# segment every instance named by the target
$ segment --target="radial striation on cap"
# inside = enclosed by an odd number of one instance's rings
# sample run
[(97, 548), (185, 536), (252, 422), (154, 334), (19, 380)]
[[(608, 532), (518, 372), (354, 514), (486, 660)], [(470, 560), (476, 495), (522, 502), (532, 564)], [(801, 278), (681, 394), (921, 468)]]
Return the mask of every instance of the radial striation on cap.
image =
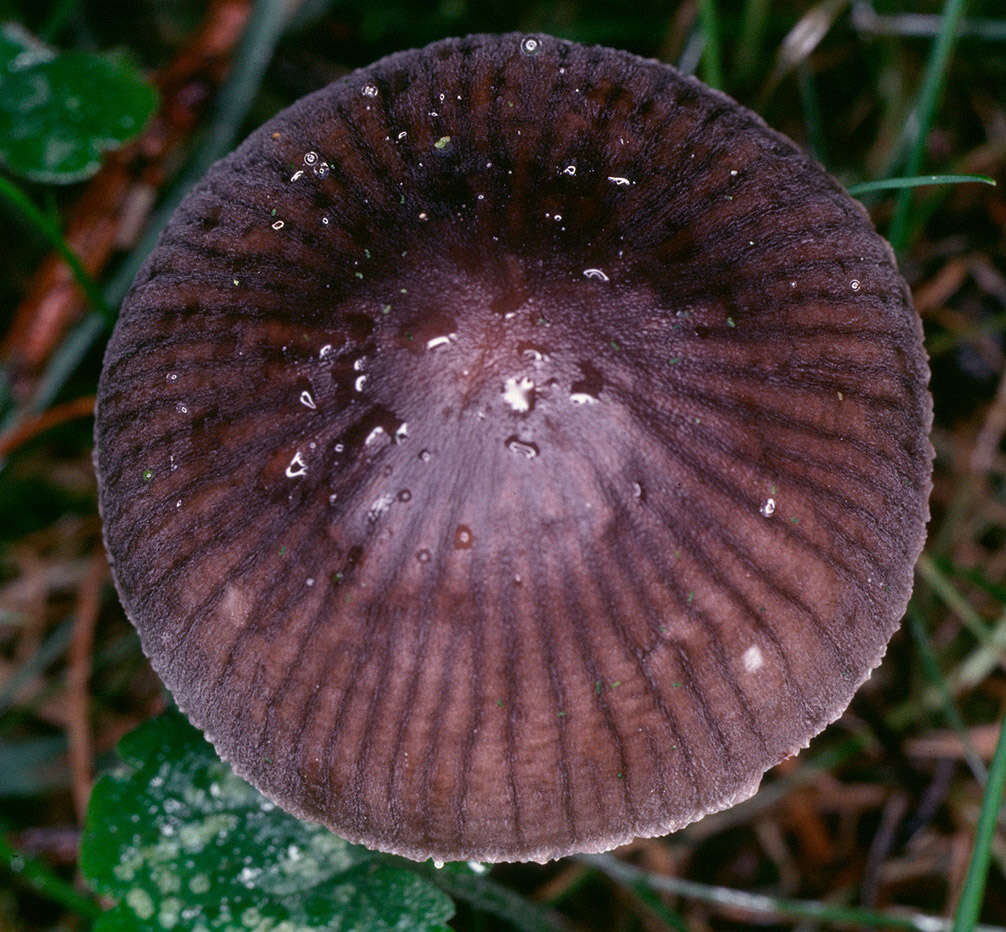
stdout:
[(542, 860), (669, 831), (750, 796), (764, 773), (835, 719), (880, 659), (906, 605), (928, 514), (931, 404), (920, 323), (890, 252), (859, 205), (797, 147), (738, 104), (664, 64), (546, 37), (473, 36), (391, 56), (293, 104), (216, 165), (180, 206), (133, 285), (108, 348), (98, 397), (96, 458), (107, 545), (122, 600), (152, 662), (181, 707), (239, 773), (291, 812), (322, 822), (348, 839), (420, 859)]

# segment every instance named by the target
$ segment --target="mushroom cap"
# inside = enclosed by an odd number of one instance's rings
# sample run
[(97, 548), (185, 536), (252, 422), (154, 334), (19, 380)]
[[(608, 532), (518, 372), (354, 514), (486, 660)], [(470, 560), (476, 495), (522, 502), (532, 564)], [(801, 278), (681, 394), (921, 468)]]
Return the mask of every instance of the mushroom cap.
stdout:
[(858, 203), (795, 145), (731, 99), (661, 63), (541, 35), (454, 38), (388, 57), (294, 103), (212, 168), (176, 212), (134, 283), (108, 347), (97, 402), (96, 457), (106, 541), (121, 599), (151, 661), (183, 710), (239, 773), (285, 808), (375, 848), (419, 859), (542, 860), (668, 832), (752, 795), (764, 773), (835, 719), (880, 660), (906, 606), (928, 515), (931, 405), (920, 324), (890, 250)]

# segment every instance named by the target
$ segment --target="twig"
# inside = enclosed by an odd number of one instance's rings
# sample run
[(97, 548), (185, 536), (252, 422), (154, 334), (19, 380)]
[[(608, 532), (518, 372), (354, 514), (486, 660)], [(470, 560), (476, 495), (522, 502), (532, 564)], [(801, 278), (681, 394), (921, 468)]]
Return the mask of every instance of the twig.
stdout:
[(33, 438), (50, 429), (75, 418), (93, 416), (95, 396), (89, 395), (56, 406), (40, 414), (29, 417), (13, 426), (5, 433), (0, 435), (0, 460)]
[[(649, 873), (608, 854), (578, 856), (578, 860), (591, 865), (618, 883), (636, 890), (641, 884), (655, 890), (720, 906), (729, 909), (759, 915), (789, 916), (839, 924), (909, 929), (919, 932), (951, 932), (951, 921), (923, 914), (842, 906), (821, 902), (768, 896), (724, 887), (704, 884), (676, 877)], [(1003, 927), (989, 926), (974, 926), (981, 932), (1004, 932)]]
[(69, 652), (69, 664), (66, 677), (68, 755), (73, 799), (79, 822), (84, 824), (93, 776), (93, 748), (89, 720), (90, 699), (88, 689), (95, 628), (99, 611), (101, 588), (108, 572), (103, 551), (99, 546), (92, 560), (90, 570), (81, 583), (78, 593), (74, 629)]
[[(98, 277), (123, 244), (125, 226), (136, 224), (137, 211), (146, 212), (169, 167), (187, 141), (197, 120), (191, 101), (209, 98), (222, 79), (249, 10), (248, 0), (216, 0), (210, 6), (202, 26), (176, 58), (153, 78), (161, 94), (161, 107), (138, 139), (107, 158), (101, 171), (89, 181), (61, 231), (44, 216), (28, 218), (56, 246), (58, 253), (42, 261), (33, 275), (3, 341), (3, 353), (9, 365), (13, 392), (21, 400), (29, 394), (39, 370), (66, 332), (81, 315), (81, 300), (72, 280), (76, 280), (106, 321), (113, 321), (117, 301), (89, 286), (91, 276)], [(206, 87), (206, 95), (193, 95), (194, 88), (200, 84)], [(70, 264), (72, 278), (63, 260)]]

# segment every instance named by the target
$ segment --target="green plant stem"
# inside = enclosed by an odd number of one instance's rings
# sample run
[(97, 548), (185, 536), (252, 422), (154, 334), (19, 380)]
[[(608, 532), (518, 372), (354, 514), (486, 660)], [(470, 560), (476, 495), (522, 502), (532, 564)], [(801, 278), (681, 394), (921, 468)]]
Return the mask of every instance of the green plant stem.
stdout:
[(987, 772), (983, 762), (974, 747), (962, 718), (955, 704), (946, 680), (943, 676), (926, 630), (924, 619), (914, 603), (910, 603), (908, 613), (909, 629), (915, 642), (923, 671), (932, 686), (940, 696), (945, 718), (957, 734), (963, 748), (965, 759), (977, 782), (984, 787), (987, 780)]
[[(618, 883), (634, 891), (641, 883), (659, 891), (758, 915), (786, 916), (848, 925), (917, 930), (921, 932), (951, 932), (951, 921), (916, 913), (898, 913), (812, 901), (791, 899), (750, 893), (734, 889), (703, 884), (676, 877), (645, 871), (608, 854), (578, 856), (579, 860), (594, 867)], [(1004, 932), (1002, 927), (984, 926), (975, 928), (983, 932)]]
[[(918, 175), (923, 162), (927, 138), (954, 47), (960, 22), (966, 6), (966, 0), (946, 0), (942, 15), (941, 30), (935, 41), (928, 62), (918, 101), (909, 118), (908, 124), (915, 132), (906, 162), (904, 174), (908, 176)], [(903, 188), (899, 194), (889, 231), (888, 238), (896, 251), (900, 251), (905, 245), (909, 226), (909, 214), (912, 202), (910, 188)]]
[(736, 77), (739, 81), (748, 79), (754, 72), (758, 64), (761, 53), (762, 41), (769, 10), (769, 0), (745, 0), (740, 39), (737, 51)]
[(829, 161), (824, 131), (824, 122), (819, 104), (812, 67), (807, 59), (797, 65), (797, 80), (804, 117), (804, 122), (807, 129), (809, 145), (814, 158), (823, 165), (827, 165)]
[(968, 871), (953, 923), (953, 932), (969, 932), (975, 928), (980, 912), (988, 870), (992, 843), (999, 815), (1006, 775), (1006, 715), (1001, 723), (996, 750), (989, 771), (976, 832), (976, 838)]
[(92, 899), (76, 890), (72, 885), (66, 882), (40, 861), (20, 853), (14, 848), (0, 834), (0, 864), (21, 882), (47, 898), (88, 919), (95, 919), (103, 913), (100, 905)]
[(856, 197), (865, 193), (888, 190), (896, 190), (934, 185), (971, 183), (975, 182), (996, 186), (997, 182), (992, 178), (985, 175), (965, 174), (961, 175), (953, 174), (943, 175), (924, 175), (920, 176), (892, 178), (858, 183), (848, 186), (847, 190), (849, 194)]
[(96, 285), (64, 238), (59, 228), (41, 211), (36, 207), (20, 188), (8, 179), (0, 176), (0, 197), (20, 214), (56, 249), (67, 264), (74, 278), (93, 308), (109, 321), (114, 321), (114, 312), (101, 294)]
[(964, 596), (960, 593), (947, 576), (927, 553), (922, 553), (916, 567), (917, 572), (931, 587), (942, 602), (957, 615), (963, 624), (979, 643), (987, 645), (991, 641), (992, 633), (982, 618)]
[(699, 12), (703, 31), (705, 35), (705, 45), (702, 60), (704, 82), (715, 88), (723, 88), (723, 81), (721, 47), (719, 31), (718, 13), (715, 0), (699, 0)]

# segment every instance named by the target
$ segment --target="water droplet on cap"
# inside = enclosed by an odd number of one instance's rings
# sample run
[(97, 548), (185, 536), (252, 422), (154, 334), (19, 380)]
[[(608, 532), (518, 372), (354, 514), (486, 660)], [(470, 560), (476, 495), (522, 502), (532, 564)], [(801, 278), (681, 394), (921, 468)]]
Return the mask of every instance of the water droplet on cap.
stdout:
[(534, 56), (540, 53), (542, 47), (542, 43), (540, 39), (534, 36), (526, 36), (521, 40), (520, 49), (523, 54), (529, 56)]
[(525, 377), (519, 380), (513, 377), (507, 379), (503, 393), (503, 398), (515, 412), (526, 413), (534, 407), (534, 388), (535, 384), (532, 379)]
[(528, 459), (536, 458), (539, 454), (539, 449), (537, 445), (532, 442), (523, 440), (516, 435), (509, 435), (504, 442), (507, 449), (511, 452), (519, 454)]
[(366, 84), (362, 86), (361, 91), (362, 95), (369, 98), (373, 98), (377, 96), (379, 92), (375, 84)]
[(307, 466), (303, 459), (301, 452), (297, 451), (287, 467), (285, 473), (288, 478), (294, 478), (306, 475), (307, 471)]
[(776, 507), (775, 499), (770, 497), (763, 502), (759, 508), (761, 515), (765, 517), (770, 517), (774, 514)]
[(610, 280), (608, 275), (600, 269), (596, 268), (588, 268), (583, 270), (583, 276), (587, 278), (604, 282), (609, 282)]

